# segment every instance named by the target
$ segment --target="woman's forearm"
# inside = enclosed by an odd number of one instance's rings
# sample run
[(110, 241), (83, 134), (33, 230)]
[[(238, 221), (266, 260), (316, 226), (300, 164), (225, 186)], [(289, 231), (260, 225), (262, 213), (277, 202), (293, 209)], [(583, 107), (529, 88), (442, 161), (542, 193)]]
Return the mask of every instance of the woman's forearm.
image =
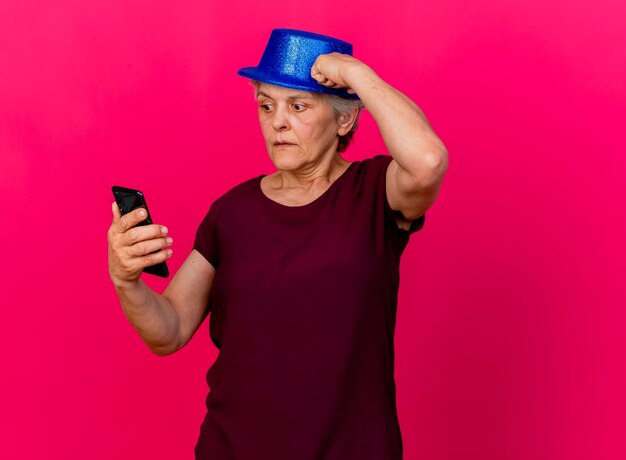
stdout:
[(349, 86), (356, 92), (366, 108), (371, 114), (379, 128), (384, 141), (391, 155), (402, 168), (408, 172), (414, 172), (416, 176), (423, 175), (424, 168), (433, 167), (446, 153), (446, 149), (443, 143), (435, 133), (421, 109), (408, 97), (388, 84), (377, 75), (370, 67), (361, 63), (357, 66), (353, 66), (349, 74)]
[(177, 350), (178, 333), (179, 327), (176, 311), (168, 300), (151, 289), (140, 279), (135, 282), (123, 285), (116, 285), (115, 287), (125, 315), (142, 339), (155, 354), (162, 356), (172, 353)]

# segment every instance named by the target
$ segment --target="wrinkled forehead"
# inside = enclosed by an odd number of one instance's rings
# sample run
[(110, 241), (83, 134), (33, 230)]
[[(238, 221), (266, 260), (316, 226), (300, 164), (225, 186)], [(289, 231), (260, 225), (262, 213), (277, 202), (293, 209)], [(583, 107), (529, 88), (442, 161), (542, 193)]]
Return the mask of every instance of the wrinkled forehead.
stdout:
[(312, 92), (308, 91), (279, 86), (262, 82), (254, 83), (256, 98), (264, 96), (273, 99), (284, 99), (288, 100), (297, 99), (308, 99), (319, 100), (324, 96), (320, 93)]

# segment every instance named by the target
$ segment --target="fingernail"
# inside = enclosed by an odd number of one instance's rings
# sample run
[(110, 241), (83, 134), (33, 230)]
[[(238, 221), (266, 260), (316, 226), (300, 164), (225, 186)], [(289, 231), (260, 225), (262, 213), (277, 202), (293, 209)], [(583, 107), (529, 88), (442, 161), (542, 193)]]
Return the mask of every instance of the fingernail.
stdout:
[(163, 227), (162, 225), (161, 230), (163, 234), (167, 234), (168, 230), (168, 228), (164, 226)]
[(170, 237), (167, 237), (166, 240), (167, 243), (171, 245), (173, 241), (174, 240)]
[(172, 255), (173, 251), (170, 249), (168, 249), (167, 252), (168, 257)]
[(146, 213), (145, 210), (144, 211), (143, 209), (139, 211), (139, 216), (141, 217), (145, 217)]

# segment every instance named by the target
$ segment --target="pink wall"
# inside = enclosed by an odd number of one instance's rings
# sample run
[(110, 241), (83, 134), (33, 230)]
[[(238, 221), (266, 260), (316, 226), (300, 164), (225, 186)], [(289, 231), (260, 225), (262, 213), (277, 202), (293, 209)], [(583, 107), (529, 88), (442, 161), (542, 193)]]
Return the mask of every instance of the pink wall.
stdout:
[[(403, 258), (396, 344), (398, 406), (407, 460), (625, 459), (626, 400), (624, 287), (624, 168), (626, 109), (626, 9), (623, 2), (522, 1), (372, 2), (267, 2), (22, 0), (0, 3), (0, 219), (2, 306), (0, 405), (0, 459), (190, 459), (204, 412), (205, 372), (216, 356), (206, 322), (187, 348), (164, 359), (151, 354), (125, 319), (108, 277), (106, 251), (113, 183), (144, 190), (156, 220), (168, 226), (175, 243), (170, 268), (175, 270), (190, 251), (195, 230), (212, 200), (243, 180), (273, 170), (263, 143), (250, 88), (235, 70), (258, 62), (272, 27), (293, 27), (332, 35), (354, 43), (355, 55), (420, 105), (449, 150), (450, 168), (437, 204), (429, 211), (425, 229), (413, 236)], [(383, 142), (368, 113), (346, 158), (352, 161), (384, 152)], [(165, 284), (146, 274), (145, 281), (160, 291)]]

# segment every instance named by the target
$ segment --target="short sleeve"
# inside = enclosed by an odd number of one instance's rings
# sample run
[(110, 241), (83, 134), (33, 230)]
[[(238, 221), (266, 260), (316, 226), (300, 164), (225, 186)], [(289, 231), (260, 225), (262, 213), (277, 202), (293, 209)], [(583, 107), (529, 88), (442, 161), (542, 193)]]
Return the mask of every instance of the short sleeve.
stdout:
[(425, 223), (425, 213), (421, 216), (411, 222), (408, 230), (400, 227), (397, 225), (396, 216), (401, 216), (401, 212), (392, 210), (387, 198), (386, 187), (387, 168), (393, 159), (390, 155), (377, 155), (374, 159), (379, 161), (379, 181), (378, 179), (379, 193), (384, 197), (385, 219), (394, 230), (394, 232), (402, 238), (407, 238), (412, 234), (422, 229)]
[(217, 210), (217, 201), (214, 201), (209, 210), (199, 225), (196, 232), (193, 248), (203, 255), (208, 262), (217, 270), (219, 263), (218, 227)]

